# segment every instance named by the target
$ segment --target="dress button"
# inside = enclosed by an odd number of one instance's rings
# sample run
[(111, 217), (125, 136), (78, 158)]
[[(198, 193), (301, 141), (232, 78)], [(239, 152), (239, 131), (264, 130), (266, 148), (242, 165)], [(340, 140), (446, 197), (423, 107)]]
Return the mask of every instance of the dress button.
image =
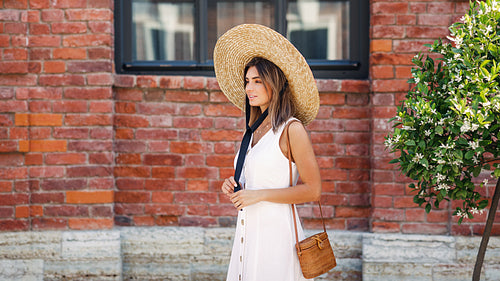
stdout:
[(240, 256), (240, 262), (242, 262), (242, 256)]
[(239, 280), (242, 280), (242, 277), (240, 273), (239, 278)]
[(241, 242), (242, 244), (244, 240), (242, 236), (241, 238)]
[(244, 225), (244, 219), (242, 219), (241, 222), (242, 225)]

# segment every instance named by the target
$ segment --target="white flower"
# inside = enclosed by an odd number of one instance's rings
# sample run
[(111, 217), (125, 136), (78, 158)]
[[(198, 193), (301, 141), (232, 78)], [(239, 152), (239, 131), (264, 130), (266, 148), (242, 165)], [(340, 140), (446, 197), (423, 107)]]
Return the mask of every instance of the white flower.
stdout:
[(445, 177), (447, 176), (441, 175), (443, 174), (438, 173), (436, 176), (437, 183), (439, 183), (447, 178)]
[(414, 78), (415, 84), (418, 84), (420, 81), (421, 80), (417, 77)]
[(476, 214), (482, 214), (484, 210), (479, 210), (475, 207), (473, 208), (471, 208), (470, 212), (475, 215)]
[(476, 156), (474, 155), (472, 159), (473, 163), (477, 165), (477, 164), (481, 163), (480, 162)]
[(488, 179), (484, 179), (483, 182), (482, 182), (485, 187), (488, 183)]
[(468, 217), (466, 213), (465, 213), (460, 210), (458, 211), (457, 212), (456, 216), (459, 217), (466, 218)]
[(450, 185), (449, 187), (448, 185), (444, 183), (440, 183), (436, 188), (436, 190), (444, 190), (448, 191), (450, 189)]
[(426, 135), (424, 136), (430, 136), (431, 134), (431, 130), (425, 130), (424, 134)]
[(488, 33), (492, 32), (493, 28), (492, 27), (488, 25), (486, 28), (486, 34), (490, 34)]
[(479, 141), (477, 141), (473, 142), (475, 141), (470, 141), (468, 142), (470, 147), (474, 150), (479, 147)]
[(403, 130), (407, 130), (411, 131), (412, 130), (417, 130), (415, 128), (408, 126), (403, 125), (402, 128)]
[(413, 162), (418, 163), (423, 157), (424, 156), (420, 153), (416, 153), (412, 160)]

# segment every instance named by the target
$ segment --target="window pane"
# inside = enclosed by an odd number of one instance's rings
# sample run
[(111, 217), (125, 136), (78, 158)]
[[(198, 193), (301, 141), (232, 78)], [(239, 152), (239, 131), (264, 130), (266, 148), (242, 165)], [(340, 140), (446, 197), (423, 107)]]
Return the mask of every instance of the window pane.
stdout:
[(213, 52), (217, 39), (225, 33), (229, 29), (237, 25), (245, 23), (258, 23), (269, 27), (275, 29), (274, 5), (273, 5), (271, 0), (267, 1), (226, 1), (208, 0), (208, 18), (207, 35), (208, 40), (207, 44), (208, 48), (208, 58), (209, 60), (213, 59)]
[(149, 61), (160, 60), (179, 61), (194, 60), (194, 44), (195, 40), (194, 27), (194, 1), (169, 1), (147, 0), (134, 0), (132, 4), (132, 15), (133, 20), (132, 33), (132, 48), (133, 60), (142, 60)]
[(287, 12), (287, 38), (299, 49), (306, 59), (335, 60), (349, 59), (349, 1), (296, 0), (294, 1), (289, 1)]

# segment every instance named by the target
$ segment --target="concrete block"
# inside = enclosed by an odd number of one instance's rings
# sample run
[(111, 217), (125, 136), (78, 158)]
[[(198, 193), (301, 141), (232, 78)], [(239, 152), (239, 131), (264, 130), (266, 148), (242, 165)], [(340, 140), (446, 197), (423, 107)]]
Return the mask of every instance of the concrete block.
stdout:
[(454, 237), (440, 236), (411, 235), (391, 234), (365, 234), (363, 237), (363, 259), (367, 262), (376, 262), (380, 263), (385, 262), (406, 263), (410, 261), (413, 263), (454, 263), (456, 255), (455, 246), (455, 241)]
[(433, 281), (432, 276), (432, 271), (433, 265), (424, 263), (414, 264), (416, 263), (379, 262), (381, 263), (373, 262), (364, 262), (363, 267), (363, 281)]
[(40, 259), (33, 259), (29, 260), (0, 260), (0, 280), (5, 281), (40, 281), (44, 280), (44, 272), (43, 268), (44, 262)]

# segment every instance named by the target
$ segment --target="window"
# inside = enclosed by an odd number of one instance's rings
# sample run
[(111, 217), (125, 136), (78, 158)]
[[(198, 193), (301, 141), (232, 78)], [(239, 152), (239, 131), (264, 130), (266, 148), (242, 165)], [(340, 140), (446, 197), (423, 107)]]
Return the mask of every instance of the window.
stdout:
[(257, 1), (201, 0), (115, 0), (115, 60), (117, 73), (181, 75), (200, 75), (213, 76), (213, 49), (218, 38), (231, 27), (243, 23), (258, 23), (272, 28), (284, 35), (298, 48), (305, 57), (312, 69), (316, 78), (368, 78), (368, 46), (369, 5), (368, 0), (264, 0)]

